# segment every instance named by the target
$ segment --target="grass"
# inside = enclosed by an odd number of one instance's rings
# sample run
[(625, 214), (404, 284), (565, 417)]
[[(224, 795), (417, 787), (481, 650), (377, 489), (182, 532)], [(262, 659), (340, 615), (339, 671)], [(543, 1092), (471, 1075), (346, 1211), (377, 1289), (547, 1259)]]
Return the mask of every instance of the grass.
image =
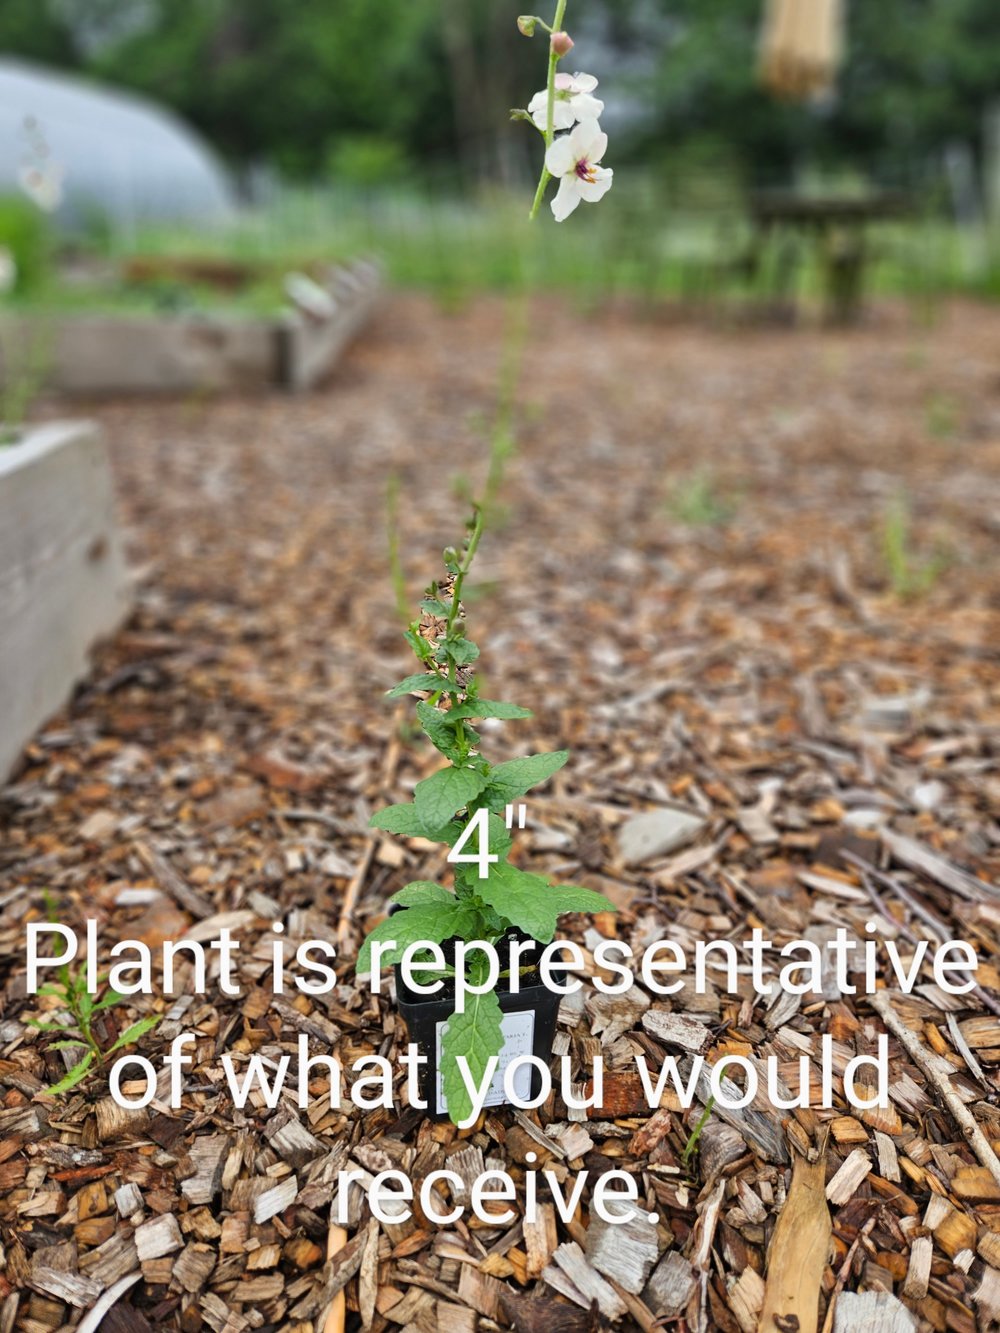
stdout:
[[(235, 297), (197, 286), (174, 284), (131, 290), (121, 284), (47, 290), (31, 300), (67, 307), (140, 308), (235, 305), (256, 311), (281, 304), (280, 274), (288, 269), (360, 254), (379, 254), (392, 284), (432, 291), (445, 307), (458, 307), (482, 291), (550, 290), (567, 294), (583, 312), (610, 298), (623, 295), (649, 305), (666, 300), (735, 309), (773, 294), (779, 262), (775, 248), (763, 251), (755, 274), (746, 265), (752, 239), (740, 193), (732, 184), (707, 196), (654, 176), (624, 169), (617, 173), (614, 192), (598, 207), (584, 209), (560, 226), (546, 216), (527, 222), (528, 192), (496, 189), (457, 192), (452, 182), (370, 188), (350, 187), (282, 188), (267, 207), (241, 213), (229, 225), (198, 229), (173, 225), (142, 228), (127, 244), (111, 235), (94, 241), (95, 252), (115, 260), (134, 254), (153, 256), (211, 256), (271, 266), (274, 275)], [(874, 224), (870, 229), (871, 292), (904, 297), (932, 317), (939, 295), (960, 290), (987, 297), (1000, 296), (1000, 232), (978, 251), (987, 255), (984, 268), (971, 272), (969, 236), (943, 221), (915, 219)], [(824, 287), (821, 261), (809, 246), (803, 246), (789, 296), (816, 301)]]
[[(28, 1025), (42, 1033), (57, 1035), (61, 1039), (49, 1043), (47, 1050), (57, 1051), (71, 1049), (80, 1052), (79, 1057), (60, 1080), (44, 1090), (50, 1095), (62, 1096), (103, 1065), (113, 1055), (134, 1044), (160, 1022), (162, 1015), (151, 1015), (140, 1019), (121, 1032), (110, 1047), (103, 1050), (92, 1027), (100, 1015), (126, 1003), (126, 997), (109, 987), (100, 999), (95, 999), (89, 992), (85, 969), (81, 967), (72, 968), (65, 963), (59, 968), (58, 980), (44, 985), (37, 990), (38, 997), (48, 997), (56, 1001), (57, 1009), (53, 1019), (28, 1018)], [(49, 921), (58, 921), (58, 914), (51, 901), (47, 901)]]
[[(682, 1164), (685, 1170), (689, 1171), (692, 1163), (699, 1150), (700, 1139), (713, 1114), (716, 1103), (716, 1097), (710, 1094), (699, 1117), (689, 1134), (682, 1152)], [(724, 1076), (725, 1067), (730, 1061), (725, 1055), (719, 1062), (717, 1067), (720, 1079)]]
[(700, 1138), (712, 1115), (716, 1102), (715, 1096), (710, 1095), (695, 1125), (689, 1134), (682, 1153), (682, 1163), (685, 1169), (689, 1169), (692, 1161), (698, 1150)]
[(736, 502), (733, 496), (721, 490), (717, 480), (709, 469), (701, 469), (689, 476), (676, 482), (667, 501), (668, 512), (679, 522), (696, 527), (721, 527), (729, 523), (735, 515)]
[(43, 386), (50, 356), (48, 342), (44, 330), (33, 330), (25, 338), (15, 337), (11, 329), (0, 326), (0, 447), (16, 443), (34, 402)]
[(268, 278), (263, 278), (236, 292), (222, 291), (210, 284), (178, 281), (160, 281), (153, 283), (133, 283), (122, 280), (93, 277), (69, 282), (53, 277), (27, 295), (11, 297), (5, 304), (5, 308), (16, 314), (36, 315), (57, 314), (180, 314), (224, 309), (252, 316), (275, 315), (284, 303), (280, 273)]
[(959, 423), (960, 405), (953, 396), (936, 391), (928, 398), (925, 411), (925, 421), (927, 433), (932, 438), (943, 441), (951, 439), (956, 435)]
[(886, 507), (881, 526), (881, 548), (888, 584), (893, 594), (901, 601), (913, 600), (928, 595), (948, 565), (947, 555), (940, 549), (931, 556), (919, 556), (914, 550), (911, 533), (912, 521), (910, 506), (904, 497), (897, 497)]

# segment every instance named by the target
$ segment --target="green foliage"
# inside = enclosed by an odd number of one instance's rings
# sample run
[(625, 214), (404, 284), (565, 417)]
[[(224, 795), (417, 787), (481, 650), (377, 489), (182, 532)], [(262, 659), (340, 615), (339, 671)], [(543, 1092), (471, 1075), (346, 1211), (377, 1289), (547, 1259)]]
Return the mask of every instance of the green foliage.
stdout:
[[(293, 174), (328, 174), (367, 186), (405, 169), (407, 147), (429, 137), (447, 138), (452, 125), (445, 51), (440, 37), (440, 0), (381, 0), (374, 16), (370, 0), (298, 0), (292, 5), (283, 0), (146, 0), (128, 5), (116, 0), (118, 11), (131, 9), (131, 17), (116, 12), (108, 39), (99, 44), (87, 62), (92, 71), (112, 81), (165, 98), (230, 157), (244, 162), (267, 159)], [(79, 0), (78, 8), (91, 8), (109, 0)], [(261, 95), (264, 89), (276, 90), (277, 96)], [(12, 0), (35, 6), (39, 0)]]
[[(699, 1149), (700, 1138), (712, 1115), (716, 1104), (716, 1099), (714, 1095), (710, 1095), (697, 1121), (689, 1134), (682, 1152), (682, 1164), (685, 1169), (689, 1168)], [(721, 1078), (729, 1061), (724, 1057), (717, 1066)]]
[(532, 711), (512, 703), (482, 699), (478, 699), (471, 703), (462, 704), (452, 710), (449, 716), (455, 719), (465, 718), (511, 720), (522, 720), (532, 717)]
[(527, 793), (531, 788), (544, 782), (565, 765), (569, 757), (568, 750), (534, 755), (500, 764), (491, 769), (483, 803), (491, 810), (498, 811), (517, 798)]
[(543, 943), (553, 940), (558, 916), (569, 912), (589, 912), (609, 910), (608, 900), (598, 892), (573, 886), (553, 886), (543, 877), (526, 872), (503, 861), (491, 866), (487, 877), (479, 881), (478, 891), (480, 898), (507, 922)]
[[(382, 967), (397, 963), (409, 946), (458, 939), (495, 945), (513, 928), (545, 944), (553, 938), (560, 914), (612, 910), (609, 900), (592, 890), (551, 884), (546, 878), (518, 869), (506, 860), (513, 840), (498, 811), (552, 776), (568, 761), (567, 751), (533, 755), (492, 766), (478, 751), (479, 737), (470, 725), (470, 718), (521, 719), (531, 712), (515, 704), (478, 697), (478, 683), (470, 668), (479, 651), (466, 636), (461, 594), (484, 528), (484, 508), (476, 508), (462, 551), (445, 551), (446, 577), (429, 589), (422, 604), (425, 620), (412, 622), (406, 636), (425, 669), (407, 677), (387, 693), (391, 699), (414, 693), (431, 695), (415, 704), (420, 728), (450, 763), (415, 785), (414, 802), (386, 807), (372, 816), (371, 826), (405, 836), (417, 836), (449, 845), (455, 870), (455, 893), (429, 881), (412, 882), (392, 898), (400, 908), (372, 931), (364, 942), (356, 965), (359, 973), (371, 971), (373, 944), (394, 941), (394, 946), (381, 960)], [(449, 1018), (442, 1039), (442, 1072), (450, 1116), (458, 1123), (467, 1118), (472, 1108), (458, 1060), (467, 1061), (467, 1074), (477, 1085), (502, 1045), (499, 1004), (493, 992), (469, 999), (463, 1012)], [(486, 963), (480, 950), (467, 964), (473, 983)], [(492, 495), (500, 478), (497, 472), (487, 492)]]
[(882, 520), (881, 537), (882, 552), (889, 585), (895, 596), (902, 600), (911, 600), (926, 595), (937, 581), (947, 565), (947, 556), (940, 550), (930, 557), (920, 557), (914, 553), (911, 536), (911, 515), (909, 506), (904, 498), (898, 497), (888, 505)]
[(468, 1120), (473, 1108), (459, 1062), (460, 1057), (466, 1062), (468, 1079), (476, 1086), (481, 1085), (491, 1059), (501, 1051), (503, 1042), (501, 1025), (502, 1013), (496, 993), (491, 990), (470, 996), (462, 1013), (451, 1016), (443, 1034), (441, 1066), (445, 1095), (451, 1118), (457, 1123)]
[(694, 1127), (687, 1138), (682, 1154), (682, 1165), (687, 1169), (698, 1150), (700, 1138), (713, 1113), (716, 1102), (714, 1095), (710, 1095)]
[(49, 361), (48, 341), (44, 330), (37, 328), (30, 330), (24, 337), (16, 325), (0, 326), (0, 447), (16, 442), (33, 403), (43, 386)]
[(414, 881), (407, 885), (390, 899), (391, 904), (407, 907), (425, 905), (433, 902), (452, 903), (454, 896), (449, 890), (433, 882), (427, 881)]
[(14, 292), (18, 297), (34, 295), (45, 289), (51, 275), (52, 263), (52, 237), (48, 216), (24, 196), (0, 196), (0, 247), (9, 250), (15, 260), (17, 271)]
[(388, 692), (387, 697), (393, 699), (401, 698), (420, 690), (427, 690), (438, 691), (447, 688), (447, 682), (443, 682), (440, 676), (433, 673), (423, 672), (409, 676)]
[(56, 66), (75, 65), (82, 57), (68, 18), (68, 6), (54, 3), (50, 0), (6, 0), (0, 7), (0, 49), (6, 54), (16, 54), (22, 57)]
[[(69, 1034), (48, 1046), (50, 1050), (79, 1049), (84, 1053), (61, 1079), (46, 1089), (50, 1095), (61, 1096), (76, 1086), (114, 1054), (136, 1043), (159, 1023), (161, 1015), (147, 1016), (138, 1020), (123, 1031), (108, 1049), (102, 1049), (93, 1031), (93, 1024), (98, 1015), (126, 1002), (126, 997), (110, 988), (98, 1000), (89, 992), (85, 970), (64, 965), (59, 969), (58, 980), (39, 987), (38, 995), (56, 998), (61, 1009), (69, 1014), (70, 1022), (29, 1019), (27, 1023), (41, 1033)], [(56, 919), (50, 906), (50, 919)]]
[(379, 134), (356, 134), (339, 138), (335, 142), (329, 156), (329, 172), (335, 184), (343, 183), (369, 188), (395, 182), (409, 175), (409, 163), (401, 146), (393, 140)]
[(932, 437), (939, 440), (948, 440), (955, 436), (958, 427), (959, 413), (959, 405), (955, 398), (945, 393), (935, 392), (930, 395), (926, 405), (925, 416), (927, 433)]
[[(207, 134), (226, 156), (241, 163), (269, 160), (296, 174), (329, 175), (340, 186), (368, 189), (399, 177), (411, 162), (463, 163), (471, 172), (494, 179), (524, 147), (497, 110), (524, 101), (526, 67), (536, 53), (517, 33), (509, 0), (381, 0), (374, 16), (371, 0), (210, 0), (5, 0), (0, 9), (0, 50), (60, 67), (80, 69), (164, 100)], [(951, 139), (979, 145), (984, 109), (995, 96), (1000, 17), (995, 0), (891, 0), (849, 6), (847, 57), (835, 100), (820, 108), (776, 102), (760, 89), (755, 69), (762, 0), (593, 0), (590, 17), (607, 45), (621, 93), (640, 109), (629, 144), (616, 145), (616, 164), (626, 165), (626, 151), (669, 176), (678, 163), (706, 169), (685, 177), (703, 198), (720, 176), (766, 185), (786, 180), (803, 161), (853, 162), (889, 183), (918, 185), (927, 165)]]
[(426, 827), (435, 828), (444, 826), (457, 812), (471, 805), (473, 800), (482, 792), (486, 784), (486, 778), (483, 773), (468, 767), (453, 766), (439, 770), (426, 780), (417, 783), (414, 794), (414, 804), (421, 821)]
[(668, 500), (668, 509), (678, 521), (691, 526), (724, 526), (730, 522), (735, 512), (735, 503), (731, 497), (721, 492), (716, 481), (709, 471), (702, 469), (676, 483)]
[(362, 973), (370, 971), (372, 946), (376, 943), (394, 941), (396, 947), (382, 954), (381, 965), (387, 968), (399, 962), (406, 949), (415, 944), (439, 943), (456, 936), (464, 936), (467, 930), (474, 930), (477, 915), (473, 904), (453, 897), (446, 903), (434, 895), (425, 903), (418, 903), (388, 917), (367, 936), (357, 961), (357, 970)]
[(447, 842), (448, 838), (443, 835), (444, 831), (436, 826), (428, 828), (421, 819), (414, 803), (389, 806), (376, 813), (370, 821), (372, 827), (405, 836), (430, 837), (432, 833), (437, 835), (432, 840)]

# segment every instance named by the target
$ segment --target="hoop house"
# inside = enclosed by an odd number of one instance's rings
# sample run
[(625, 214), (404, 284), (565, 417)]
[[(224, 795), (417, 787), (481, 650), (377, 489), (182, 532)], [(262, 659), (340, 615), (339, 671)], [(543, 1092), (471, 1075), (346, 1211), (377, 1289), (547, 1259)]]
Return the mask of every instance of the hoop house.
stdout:
[(19, 191), (23, 172), (40, 169), (54, 172), (61, 184), (57, 215), (62, 226), (78, 226), (96, 215), (107, 219), (117, 230), (128, 231), (140, 221), (194, 220), (203, 222), (226, 217), (232, 202), (226, 175), (208, 147), (173, 114), (144, 99), (23, 62), (0, 58), (0, 195)]

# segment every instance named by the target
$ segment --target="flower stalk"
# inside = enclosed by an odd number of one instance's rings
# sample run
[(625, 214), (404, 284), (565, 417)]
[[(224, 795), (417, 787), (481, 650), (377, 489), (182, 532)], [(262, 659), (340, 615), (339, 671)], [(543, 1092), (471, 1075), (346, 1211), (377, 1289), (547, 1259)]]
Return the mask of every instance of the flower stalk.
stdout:
[[(550, 43), (547, 80), (547, 105), (546, 126), (543, 132), (546, 150), (550, 148), (554, 139), (555, 83), (558, 64), (561, 57), (558, 51)], [(548, 167), (544, 164), (529, 215), (530, 220), (534, 220), (538, 213), (551, 177)], [(550, 32), (562, 32), (567, 4), (567, 0), (557, 0), (556, 10)]]

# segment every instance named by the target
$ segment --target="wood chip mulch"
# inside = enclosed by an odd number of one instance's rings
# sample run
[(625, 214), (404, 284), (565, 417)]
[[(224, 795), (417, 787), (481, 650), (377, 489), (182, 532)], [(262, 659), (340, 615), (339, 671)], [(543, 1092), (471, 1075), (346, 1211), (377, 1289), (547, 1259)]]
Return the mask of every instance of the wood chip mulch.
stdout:
[[(355, 986), (350, 958), (398, 886), (446, 872), (438, 848), (366, 832), (372, 808), (405, 795), (436, 759), (381, 694), (409, 668), (393, 607), (384, 536), (387, 477), (400, 477), (402, 545), (414, 596), (461, 527), (463, 486), (478, 483), (502, 350), (504, 308), (489, 301), (446, 315), (421, 298), (396, 296), (322, 393), (309, 398), (96, 404), (110, 441), (139, 584), (137, 609), (67, 709), (36, 738), (0, 805), (0, 1331), (291, 1330), (596, 1330), (976, 1330), (1000, 1322), (1000, 1183), (982, 1159), (1000, 1145), (1000, 645), (996, 553), (1000, 522), (1000, 312), (956, 305), (929, 327), (890, 307), (855, 332), (716, 330), (565, 309), (532, 314), (503, 526), (488, 534), (467, 604), (490, 695), (532, 706), (535, 719), (483, 730), (496, 758), (566, 745), (572, 762), (535, 797), (514, 849), (520, 864), (605, 891), (618, 914), (564, 922), (588, 953), (609, 934), (634, 944), (767, 934), (826, 941), (841, 925), (861, 939), (870, 919), (910, 957), (917, 939), (965, 938), (981, 958), (977, 992), (953, 998), (924, 969), (910, 997), (844, 996), (830, 976), (817, 994), (759, 999), (751, 992), (603, 997), (590, 985), (562, 1005), (555, 1050), (572, 1056), (581, 1082), (598, 1050), (608, 1061), (604, 1107), (570, 1114), (556, 1094), (535, 1113), (497, 1107), (464, 1133), (410, 1110), (331, 1109), (322, 1077), (303, 1111), (292, 1096), (233, 1107), (218, 1057), (278, 1059), (307, 1034), (312, 1054), (396, 1056), (405, 1033), (390, 1001)], [(45, 917), (44, 891), (71, 925), (96, 917), (104, 952), (118, 939), (210, 938), (224, 924), (240, 938), (241, 996), (197, 995), (183, 966), (173, 989), (107, 1012), (104, 1041), (146, 1012), (165, 1016), (139, 1048), (156, 1066), (179, 1030), (199, 1037), (180, 1109), (119, 1110), (100, 1073), (61, 1100), (45, 1095), (68, 1057), (24, 1021), (53, 1003), (25, 995), (24, 926)], [(569, 1225), (547, 1203), (533, 1226), (378, 1224), (357, 1193), (345, 1232), (330, 1226), (338, 1170), (400, 1168), (414, 1181), (447, 1164), (468, 1179), (495, 1163), (522, 1179), (531, 1151), (561, 1177), (625, 1168), (660, 1221), (603, 1227), (584, 1202)], [(682, 1154), (701, 1111), (645, 1105), (634, 1054), (776, 1055), (792, 1073), (832, 1035), (838, 1072), (890, 1026), (891, 1108), (855, 1113), (838, 1092), (832, 1109), (715, 1111), (687, 1163)], [(330, 996), (271, 995), (270, 926), (281, 920), (287, 941), (336, 936), (341, 902), (354, 882), (359, 906)], [(884, 551), (887, 514), (903, 502), (910, 518), (906, 560), (933, 573), (910, 598), (893, 589)], [(627, 857), (636, 817), (655, 813), (662, 838), (637, 859)], [(714, 500), (701, 523), (690, 498), (700, 485)]]

